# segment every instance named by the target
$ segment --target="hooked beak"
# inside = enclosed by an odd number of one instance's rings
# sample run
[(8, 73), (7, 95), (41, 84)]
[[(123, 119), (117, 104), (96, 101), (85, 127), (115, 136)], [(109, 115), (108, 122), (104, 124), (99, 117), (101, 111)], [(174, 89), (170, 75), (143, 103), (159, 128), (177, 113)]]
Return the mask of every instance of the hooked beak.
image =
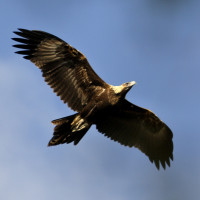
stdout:
[(137, 83), (135, 81), (131, 81), (129, 84), (129, 87), (131, 87)]

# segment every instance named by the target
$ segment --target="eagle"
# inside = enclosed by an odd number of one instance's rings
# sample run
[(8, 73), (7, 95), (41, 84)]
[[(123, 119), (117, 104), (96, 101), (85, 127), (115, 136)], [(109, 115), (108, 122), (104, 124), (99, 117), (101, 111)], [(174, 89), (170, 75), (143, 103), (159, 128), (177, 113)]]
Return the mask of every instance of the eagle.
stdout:
[(119, 142), (122, 146), (135, 147), (148, 156), (149, 160), (159, 169), (161, 164), (165, 170), (167, 164), (170, 168), (170, 160), (173, 160), (173, 134), (169, 127), (157, 117), (154, 113), (147, 109), (142, 108), (129, 102), (125, 97), (128, 91), (135, 85), (135, 81), (128, 82), (118, 86), (114, 86), (107, 83), (98, 76), (92, 68), (84, 55), (80, 52), (61, 39), (53, 35), (43, 31), (33, 30), (19, 29), (13, 32), (19, 37), (11, 39), (19, 43), (12, 46), (21, 49), (15, 53), (24, 55), (24, 58), (29, 60), (37, 66), (41, 71), (44, 78), (47, 83), (65, 104), (66, 102), (70, 108), (76, 112), (75, 114), (51, 121), (55, 125), (52, 139), (49, 141), (48, 146), (63, 144), (73, 142), (76, 146), (93, 124), (96, 125), (97, 130), (112, 140)]

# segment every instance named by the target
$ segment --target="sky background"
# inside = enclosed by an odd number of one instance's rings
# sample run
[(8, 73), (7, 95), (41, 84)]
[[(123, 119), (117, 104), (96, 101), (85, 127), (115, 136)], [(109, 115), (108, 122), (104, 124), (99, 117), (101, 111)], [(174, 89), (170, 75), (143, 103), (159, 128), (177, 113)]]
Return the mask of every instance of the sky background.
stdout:
[[(1, 129), (0, 142), (0, 200), (34, 200), (38, 199), (47, 200), (64, 199), (79, 200), (131, 200), (135, 199), (144, 200), (177, 200), (200, 199), (200, 136), (199, 132), (200, 116), (200, 5), (200, 1), (196, 0), (112, 0), (91, 1), (65, 0), (56, 1), (42, 0), (29, 1), (25, 0), (0, 0), (1, 45), (0, 50), (0, 125)], [(128, 81), (136, 81), (137, 83), (127, 95), (127, 99), (137, 105), (150, 109), (170, 127), (174, 134), (174, 161), (168, 169), (158, 171), (154, 165), (150, 163), (147, 157), (137, 149), (125, 147), (106, 138), (93, 127), (86, 135), (77, 146), (70, 144), (47, 148), (47, 144), (52, 136), (53, 126), (51, 120), (69, 115), (73, 113), (52, 91), (45, 83), (40, 72), (33, 64), (14, 53), (15, 49), (11, 46), (16, 43), (9, 38), (16, 37), (12, 32), (18, 28), (23, 28), (47, 31), (61, 38), (82, 52), (86, 57), (96, 72), (107, 82), (113, 85), (118, 85)]]

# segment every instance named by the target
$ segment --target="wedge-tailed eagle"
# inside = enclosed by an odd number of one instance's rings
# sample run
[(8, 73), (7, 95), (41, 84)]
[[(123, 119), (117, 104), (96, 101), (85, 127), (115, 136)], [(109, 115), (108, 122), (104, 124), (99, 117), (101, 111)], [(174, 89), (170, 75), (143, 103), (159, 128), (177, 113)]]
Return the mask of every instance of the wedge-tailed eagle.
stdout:
[(55, 126), (53, 136), (48, 145), (50, 146), (55, 145), (74, 142), (75, 146), (87, 132), (93, 124), (96, 125), (97, 130), (113, 140), (118, 142), (123, 145), (140, 149), (143, 153), (147, 155), (152, 163), (154, 163), (159, 170), (160, 162), (165, 170), (166, 164), (170, 167), (170, 159), (173, 160), (173, 151), (172, 132), (167, 125), (160, 120), (154, 113), (149, 110), (137, 106), (124, 99), (127, 93), (135, 83), (134, 81), (125, 83), (119, 86), (110, 85), (103, 81), (95, 72), (92, 68), (84, 55), (64, 41), (53, 35), (42, 31), (32, 30), (18, 29), (20, 31), (13, 32), (20, 37), (12, 39), (20, 43), (12, 46), (23, 49), (15, 53), (24, 55), (24, 58), (29, 60), (35, 64), (42, 72), (43, 77), (47, 83), (60, 98), (65, 103), (77, 113), (73, 115), (51, 121)]

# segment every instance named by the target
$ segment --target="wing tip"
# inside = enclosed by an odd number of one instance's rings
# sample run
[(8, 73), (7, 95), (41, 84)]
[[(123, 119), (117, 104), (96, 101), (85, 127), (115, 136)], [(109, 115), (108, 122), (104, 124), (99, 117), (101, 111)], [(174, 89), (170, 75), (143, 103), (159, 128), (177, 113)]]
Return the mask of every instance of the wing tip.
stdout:
[(21, 36), (21, 35), (24, 31), (26, 29), (18, 28), (18, 31), (13, 31), (13, 33), (19, 36)]
[(27, 31), (27, 29), (21, 28), (17, 28), (19, 31), (24, 32), (22, 31)]
[(173, 161), (173, 154), (171, 154), (168, 158), (164, 159), (157, 159), (149, 158), (150, 162), (155, 164), (156, 167), (159, 171), (160, 169), (160, 163), (162, 167), (165, 171), (168, 165), (169, 168), (171, 165), (170, 160)]

